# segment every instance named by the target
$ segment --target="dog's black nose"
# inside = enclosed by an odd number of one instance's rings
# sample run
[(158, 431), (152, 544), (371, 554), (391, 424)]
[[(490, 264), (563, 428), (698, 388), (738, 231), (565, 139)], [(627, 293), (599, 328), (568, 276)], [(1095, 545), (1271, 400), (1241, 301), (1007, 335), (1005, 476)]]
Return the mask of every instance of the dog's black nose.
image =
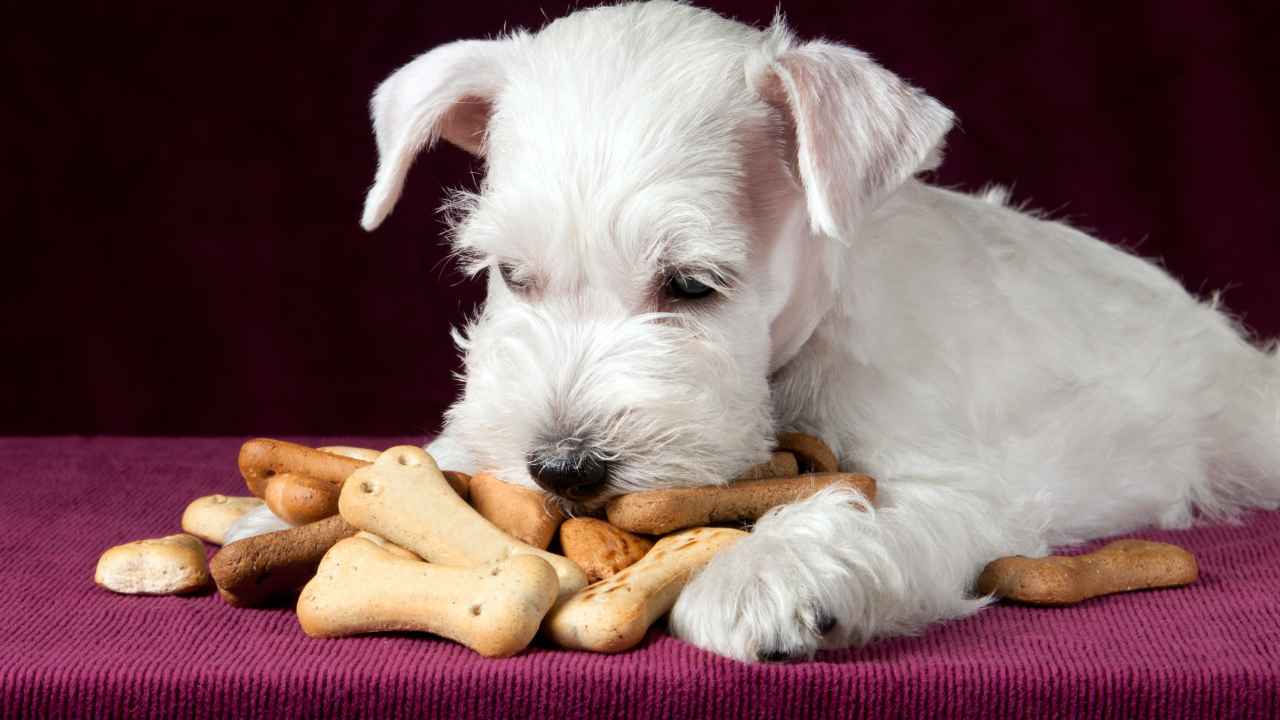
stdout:
[(537, 484), (545, 490), (572, 500), (586, 500), (598, 494), (604, 487), (609, 477), (609, 463), (594, 457), (587, 453), (572, 453), (548, 458), (530, 456), (528, 463), (528, 471)]

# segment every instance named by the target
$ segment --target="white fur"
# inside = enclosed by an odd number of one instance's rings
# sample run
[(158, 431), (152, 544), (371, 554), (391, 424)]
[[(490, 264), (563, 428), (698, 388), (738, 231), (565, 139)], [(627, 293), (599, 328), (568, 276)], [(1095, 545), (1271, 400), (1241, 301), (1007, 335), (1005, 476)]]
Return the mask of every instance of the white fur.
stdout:
[[(670, 619), (674, 632), (709, 650), (745, 660), (800, 656), (969, 614), (985, 604), (970, 588), (982, 564), (1002, 554), (1028, 553), (1151, 524), (1182, 528), (1198, 515), (1230, 519), (1243, 506), (1275, 507), (1280, 490), (1280, 363), (1250, 344), (1215, 302), (1199, 302), (1159, 268), (1070, 228), (1008, 207), (1004, 190), (971, 196), (929, 186), (912, 177), (937, 163), (951, 113), (850, 47), (796, 41), (780, 22), (762, 32), (685, 5), (659, 1), (579, 11), (537, 32), (445, 46), (415, 60), (384, 83), (373, 103), (381, 161), (364, 220), (372, 228), (390, 211), (415, 153), (441, 136), (484, 157), (488, 169), (481, 187), (454, 200), (455, 246), (471, 270), (489, 272), (486, 307), (459, 337), (466, 356), (466, 387), (430, 451), (454, 469), (497, 468), (511, 482), (530, 483), (523, 458), (561, 443), (590, 444), (616, 463), (608, 493), (718, 482), (763, 457), (776, 429), (820, 434), (847, 468), (878, 477), (881, 497), (872, 511), (852, 491), (832, 491), (772, 512), (741, 543), (716, 558), (682, 595)], [(663, 304), (656, 288), (673, 267), (721, 288), (720, 299), (703, 304)], [(496, 270), (501, 264), (522, 290), (509, 288)]]
[(292, 528), (290, 524), (275, 515), (264, 505), (249, 511), (233, 522), (224, 536), (224, 545), (228, 544), (254, 536)]
[[(433, 454), (442, 441), (470, 449), (471, 464), (494, 471), (512, 483), (528, 483), (527, 455), (555, 450), (558, 445), (588, 442), (601, 450), (601, 458), (615, 463), (609, 494), (662, 486), (675, 476), (694, 484), (717, 484), (745, 466), (765, 459), (772, 434), (772, 419), (764, 399), (769, 394), (763, 357), (736, 353), (732, 342), (715, 328), (676, 315), (656, 313), (631, 315), (607, 293), (584, 293), (559, 302), (548, 299), (536, 305), (514, 304), (500, 310), (492, 301), (461, 343), (466, 352), (466, 386), (461, 399), (447, 414), (448, 432), (431, 447)], [(764, 333), (762, 322), (742, 319), (742, 329)]]

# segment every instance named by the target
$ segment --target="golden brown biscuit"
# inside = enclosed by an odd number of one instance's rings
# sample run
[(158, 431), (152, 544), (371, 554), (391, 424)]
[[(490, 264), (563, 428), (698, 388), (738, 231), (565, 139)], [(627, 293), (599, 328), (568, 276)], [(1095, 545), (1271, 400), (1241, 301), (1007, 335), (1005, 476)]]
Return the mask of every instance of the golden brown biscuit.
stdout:
[(636, 535), (594, 518), (571, 518), (562, 524), (559, 531), (561, 548), (565, 556), (579, 565), (586, 574), (589, 582), (595, 582), (610, 577), (640, 560), (653, 546), (653, 541)]
[(243, 444), (238, 459), (239, 468), (251, 492), (258, 497), (264, 497), (267, 483), (273, 475), (287, 473), (299, 475), (326, 482), (338, 489), (345, 480), (354, 471), (369, 464), (364, 461), (318, 450), (301, 445), (279, 440), (260, 438), (251, 440)]
[(1198, 577), (1198, 565), (1194, 555), (1181, 548), (1170, 544), (1141, 540), (1128, 539), (1113, 542), (1091, 553), (1075, 556), (1053, 556), (1038, 558), (1019, 556), (1001, 558), (988, 564), (977, 581), (977, 591), (1024, 603), (1042, 605), (1061, 605), (1072, 604), (1103, 595), (1136, 590), (1182, 586), (1195, 582)]
[(819, 438), (801, 433), (789, 432), (777, 434), (777, 449), (792, 452), (796, 457), (802, 473), (831, 473), (840, 471), (837, 458), (829, 446)]
[(286, 472), (273, 475), (267, 482), (263, 498), (270, 509), (277, 517), (293, 525), (302, 525), (318, 521), (337, 514), (340, 488), (328, 482), (301, 475)]
[(660, 536), (678, 529), (725, 522), (755, 520), (772, 508), (805, 498), (824, 488), (838, 484), (850, 486), (860, 491), (870, 503), (875, 501), (875, 481), (870, 476), (848, 473), (818, 473), (793, 477), (733, 482), (728, 485), (640, 492), (616, 497), (607, 504), (607, 515), (610, 523), (628, 531)]
[(565, 516), (559, 505), (547, 493), (507, 483), (488, 473), (480, 473), (471, 477), (468, 485), (470, 502), (477, 512), (501, 529), (522, 542), (541, 549), (546, 549)]

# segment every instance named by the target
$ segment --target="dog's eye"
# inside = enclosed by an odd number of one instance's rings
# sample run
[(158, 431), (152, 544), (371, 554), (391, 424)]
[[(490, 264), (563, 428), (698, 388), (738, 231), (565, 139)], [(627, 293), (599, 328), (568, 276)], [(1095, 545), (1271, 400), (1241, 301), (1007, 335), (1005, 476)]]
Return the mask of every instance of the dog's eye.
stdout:
[(527, 279), (520, 277), (515, 266), (509, 263), (498, 263), (498, 270), (503, 281), (508, 287), (514, 290), (523, 290), (527, 288), (528, 284)]
[(671, 298), (685, 300), (704, 298), (716, 292), (713, 288), (691, 276), (682, 274), (675, 274), (668, 278), (665, 287), (666, 294)]

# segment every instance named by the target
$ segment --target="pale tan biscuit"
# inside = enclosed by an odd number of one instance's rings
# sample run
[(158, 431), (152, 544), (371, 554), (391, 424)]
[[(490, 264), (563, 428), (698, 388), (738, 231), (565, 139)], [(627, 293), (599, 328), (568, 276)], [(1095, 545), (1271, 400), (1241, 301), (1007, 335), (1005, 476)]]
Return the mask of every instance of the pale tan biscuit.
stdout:
[(339, 503), (341, 516), (360, 529), (375, 533), (433, 563), (460, 566), (476, 565), (518, 555), (534, 555), (548, 562), (556, 570), (562, 597), (586, 586), (585, 574), (571, 561), (514, 539), (480, 515), (452, 489), (432, 458), (418, 446), (401, 446), (386, 450), (375, 463), (353, 474), (342, 491)]
[(649, 626), (672, 608), (691, 575), (702, 567), (719, 551), (745, 537), (748, 533), (728, 528), (695, 528), (663, 538), (637, 563), (610, 578), (589, 586), (552, 609), (543, 624), (552, 640), (562, 647), (608, 653), (619, 652), (633, 647), (642, 640)]
[(540, 549), (546, 549), (565, 516), (561, 508), (544, 492), (509, 484), (488, 473), (479, 473), (469, 479), (469, 497), (471, 504), (479, 514), (516, 539)]
[(415, 560), (422, 560), (417, 555), (386, 540), (372, 533), (363, 530), (356, 533), (353, 537), (361, 538), (372, 542), (388, 552), (404, 559)]
[(1059, 605), (1072, 604), (1103, 595), (1136, 590), (1182, 586), (1197, 581), (1198, 565), (1194, 556), (1182, 548), (1166, 543), (1130, 539), (1112, 542), (1091, 553), (1075, 556), (1052, 556), (1040, 558), (1017, 556), (998, 559), (987, 565), (976, 584), (979, 593), (990, 594), (1024, 603), (1042, 605)]
[(277, 517), (293, 525), (302, 525), (318, 521), (337, 514), (340, 488), (326, 481), (283, 471), (274, 475), (268, 479), (263, 496), (266, 504)]
[(188, 534), (177, 534), (161, 538), (140, 540), (110, 548), (101, 555), (95, 571), (95, 583), (116, 593), (165, 595), (189, 593), (207, 587), (210, 578), (203, 544), (199, 538)]
[(540, 622), (557, 597), (559, 585), (555, 571), (541, 557), (519, 555), (492, 563), (465, 568), (430, 564), (396, 556), (360, 537), (339, 542), (326, 554), (315, 577), (304, 587), (297, 605), (298, 619), (305, 633), (314, 637), (331, 637), (374, 632), (399, 631), (431, 632), (459, 642), (488, 657), (506, 657), (525, 649), (538, 630)]
[[(382, 451), (372, 449), (348, 446), (324, 446), (316, 449), (319, 450), (357, 459), (371, 464), (380, 455)], [(470, 480), (470, 475), (457, 471), (441, 470), (450, 484), (459, 495), (465, 499), (468, 499), (468, 487)]]
[(256, 497), (242, 497), (219, 495), (211, 495), (196, 499), (189, 504), (182, 515), (181, 526), (184, 531), (207, 542), (219, 545), (223, 544), (226, 532), (234, 522), (247, 512), (263, 505), (263, 500)]
[(660, 536), (678, 529), (723, 522), (747, 521), (757, 519), (771, 508), (805, 498), (824, 488), (838, 484), (856, 488), (872, 503), (875, 496), (875, 482), (870, 476), (848, 473), (817, 473), (793, 477), (733, 482), (727, 485), (649, 491), (619, 496), (607, 503), (607, 515), (610, 523), (628, 531)]
[(316, 447), (317, 450), (360, 460), (368, 463), (374, 461), (380, 455), (381, 451), (375, 449), (340, 445)]
[(738, 480), (752, 480), (785, 477), (792, 477), (800, 474), (798, 463), (794, 454), (786, 451), (775, 451), (769, 461), (751, 467), (736, 478)]
[(653, 541), (636, 535), (594, 518), (571, 518), (563, 523), (559, 529), (560, 543), (563, 553), (581, 567), (591, 583), (610, 577), (640, 560), (653, 546)]
[(792, 452), (799, 463), (801, 473), (831, 473), (840, 471), (836, 456), (827, 444), (817, 437), (801, 433), (790, 432), (777, 434), (777, 449)]
[(286, 441), (260, 438), (244, 442), (238, 460), (239, 468), (251, 492), (258, 497), (264, 497), (267, 483), (272, 476), (284, 473), (300, 475), (326, 482), (338, 489), (352, 472), (369, 464), (364, 461), (318, 450)]
[(246, 607), (263, 606), (293, 596), (314, 574), (317, 566), (326, 551), (340, 540), (355, 534), (357, 530), (338, 515), (318, 522), (281, 531), (250, 537), (224, 546), (210, 561), (210, 570), (222, 596), (229, 604)]

